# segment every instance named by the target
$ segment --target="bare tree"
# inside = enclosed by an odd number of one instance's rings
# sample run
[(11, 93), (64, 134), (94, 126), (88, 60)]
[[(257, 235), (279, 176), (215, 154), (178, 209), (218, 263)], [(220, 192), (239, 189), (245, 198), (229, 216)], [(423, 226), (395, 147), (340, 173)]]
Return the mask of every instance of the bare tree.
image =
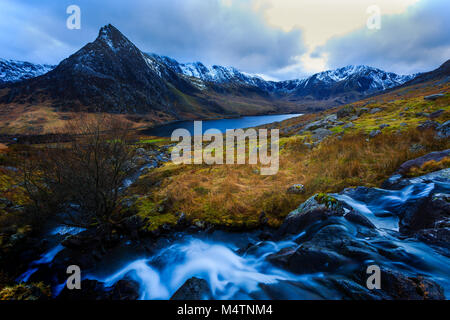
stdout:
[(69, 122), (64, 131), (72, 135), (71, 142), (51, 144), (38, 151), (24, 170), (24, 186), (38, 207), (54, 208), (54, 202), (62, 209), (69, 204), (79, 208), (75, 214), (70, 215), (70, 221), (66, 221), (67, 224), (83, 227), (100, 227), (109, 231), (116, 224), (120, 223), (121, 218), (118, 213), (120, 198), (120, 193), (125, 181), (135, 170), (133, 159), (135, 155), (134, 148), (129, 142), (133, 140), (131, 127), (128, 123), (109, 116), (101, 116), (89, 117), (85, 116)]

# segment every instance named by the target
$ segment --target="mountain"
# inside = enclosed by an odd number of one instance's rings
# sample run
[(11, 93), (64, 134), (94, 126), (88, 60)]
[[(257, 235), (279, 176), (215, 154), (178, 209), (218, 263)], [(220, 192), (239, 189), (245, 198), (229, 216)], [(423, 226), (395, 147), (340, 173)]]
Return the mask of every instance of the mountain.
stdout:
[(185, 76), (176, 72), (169, 66), (156, 60), (140, 51), (134, 44), (111, 24), (101, 28), (95, 41), (86, 45), (77, 52), (61, 62), (56, 68), (42, 76), (9, 85), (0, 98), (0, 104), (17, 104), (34, 106), (43, 105), (50, 106), (60, 112), (69, 111), (103, 112), (129, 114), (152, 114), (157, 118), (172, 120), (247, 115), (267, 113), (293, 112), (294, 108), (286, 107), (289, 103), (281, 103), (281, 107), (274, 103), (266, 93), (254, 87), (241, 87), (234, 90), (215, 88), (216, 90), (202, 91), (199, 84)]
[(144, 53), (111, 24), (101, 28), (97, 38), (63, 61), (54, 68), (47, 66), (40, 68), (36, 66), (33, 70), (41, 70), (41, 72), (27, 73), (27, 67), (20, 68), (20, 64), (9, 63), (9, 74), (15, 74), (16, 82), (3, 85), (4, 89), (0, 91), (0, 106), (5, 105), (9, 108), (20, 105), (26, 108), (44, 106), (53, 108), (56, 112), (75, 111), (146, 115), (150, 114), (153, 119), (175, 120), (228, 117), (274, 113), (297, 113), (322, 110), (358, 100), (362, 98), (403, 84), (415, 76), (402, 76), (366, 66), (351, 66), (315, 74), (308, 78), (276, 82), (265, 80), (259, 77), (241, 72), (234, 67), (206, 66), (200, 62), (190, 63), (181, 63), (171, 58), (151, 53)]
[(334, 106), (351, 102), (364, 98), (366, 96), (399, 86), (414, 78), (416, 75), (408, 75), (404, 76), (363, 65), (358, 66), (349, 66), (333, 70), (318, 73), (308, 78), (301, 80), (285, 81), (280, 83), (279, 91), (284, 93), (286, 98), (292, 101), (310, 100), (311, 99), (328, 101), (329, 104)]
[(356, 66), (349, 66), (334, 70), (327, 71), (315, 74), (307, 78), (277, 82), (271, 81), (266, 81), (262, 78), (244, 73), (232, 67), (214, 66), (206, 66), (200, 62), (190, 63), (180, 63), (171, 58), (152, 53), (147, 55), (154, 65), (162, 65), (179, 74), (193, 79), (193, 84), (204, 90), (208, 87), (246, 86), (255, 87), (278, 99), (287, 99), (293, 101), (312, 100), (328, 100), (338, 98), (342, 100), (339, 104), (355, 100), (371, 94), (401, 85), (415, 77), (415, 75), (400, 75), (364, 65)]
[(422, 83), (435, 80), (442, 80), (446, 82), (450, 81), (450, 60), (448, 60), (444, 63), (440, 66), (440, 67), (433, 71), (428, 72), (419, 74), (418, 76), (404, 84), (406, 85), (404, 86), (415, 84)]
[(29, 62), (1, 59), (0, 57), (0, 84), (5, 83), (12, 82), (16, 82), (37, 77), (46, 73), (54, 69), (55, 66), (43, 64), (34, 64)]

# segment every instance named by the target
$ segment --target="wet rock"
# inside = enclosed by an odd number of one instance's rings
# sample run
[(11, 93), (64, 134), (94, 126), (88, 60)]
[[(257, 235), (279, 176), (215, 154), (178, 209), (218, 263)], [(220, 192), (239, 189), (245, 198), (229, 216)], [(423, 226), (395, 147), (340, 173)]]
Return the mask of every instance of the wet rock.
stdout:
[(113, 287), (110, 298), (112, 300), (138, 300), (140, 295), (140, 290), (139, 283), (133, 280), (129, 279), (122, 279), (124, 280), (119, 280)]
[(301, 194), (305, 192), (305, 188), (304, 185), (300, 184), (296, 184), (288, 188), (287, 193), (292, 194)]
[(206, 280), (194, 277), (187, 280), (174, 294), (171, 298), (171, 300), (209, 300), (213, 298), (212, 293), (208, 283)]
[(344, 265), (347, 261), (345, 258), (335, 252), (322, 249), (318, 248), (314, 248), (302, 246), (296, 250), (294, 254), (289, 257), (287, 261), (286, 268), (292, 272), (299, 274), (323, 272), (333, 272), (337, 270), (340, 266)]
[(371, 229), (375, 229), (376, 228), (374, 224), (366, 217), (360, 213), (357, 212), (353, 210), (344, 215), (344, 218), (353, 223), (361, 225)]
[(288, 215), (282, 225), (276, 233), (277, 238), (290, 234), (297, 234), (311, 224), (326, 219), (330, 216), (342, 216), (344, 212), (343, 204), (332, 197), (327, 195), (319, 195), (317, 194), (309, 199)]
[(62, 243), (63, 246), (72, 250), (83, 252), (84, 251), (90, 251), (92, 248), (100, 246), (102, 241), (102, 236), (96, 231), (98, 230), (87, 230), (80, 233), (76, 235), (72, 235), (63, 240)]
[(447, 223), (450, 224), (450, 195), (440, 193), (424, 199), (415, 207), (405, 211), (400, 220), (400, 230), (403, 234), (425, 229), (437, 228), (440, 225), (445, 227)]
[(81, 289), (77, 290), (78, 289), (69, 290), (66, 285), (61, 292), (57, 299), (62, 300), (80, 300), (84, 301), (101, 300), (137, 300), (139, 297), (139, 285), (136, 281), (129, 279), (125, 279), (119, 280), (116, 284), (111, 287), (106, 287), (105, 284), (99, 281), (86, 279), (81, 282)]
[(419, 168), (425, 163), (432, 160), (438, 162), (445, 158), (450, 156), (450, 149), (442, 151), (434, 152), (433, 152), (426, 155), (403, 163), (397, 171), (397, 173), (402, 174), (402, 175), (408, 172), (412, 167), (416, 167)]
[(343, 299), (358, 300), (380, 300), (383, 298), (375, 293), (351, 280), (347, 279), (338, 279), (330, 278), (329, 281), (337, 290), (343, 294)]
[(400, 300), (444, 300), (445, 298), (443, 290), (438, 284), (421, 276), (413, 277), (408, 276), (396, 271), (384, 269), (381, 274), (381, 290), (387, 294), (393, 299)]
[(103, 283), (96, 280), (90, 280), (86, 279), (81, 282), (81, 289), (79, 290), (73, 289), (75, 290), (69, 290), (66, 285), (58, 297), (59, 300), (109, 300), (110, 294), (110, 289), (106, 288)]

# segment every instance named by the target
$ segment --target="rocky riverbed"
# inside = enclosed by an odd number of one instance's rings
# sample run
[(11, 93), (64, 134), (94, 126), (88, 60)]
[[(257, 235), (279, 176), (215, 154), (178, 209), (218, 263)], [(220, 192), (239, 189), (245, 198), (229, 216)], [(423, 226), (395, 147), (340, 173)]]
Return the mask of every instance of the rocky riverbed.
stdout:
[[(45, 240), (48, 250), (29, 265), (29, 269), (16, 280), (31, 283), (43, 281), (52, 285), (54, 297), (60, 299), (236, 299), (446, 299), (450, 291), (450, 201), (450, 168), (413, 178), (403, 177), (400, 170), (383, 184), (383, 189), (362, 187), (346, 189), (336, 194), (316, 194), (288, 215), (281, 227), (276, 230), (266, 228), (251, 232), (232, 233), (211, 227), (207, 231), (180, 219), (180, 224), (158, 237), (140, 237), (132, 232), (112, 236), (108, 239), (98, 239), (95, 231), (69, 228), (52, 229)], [(82, 291), (64, 289), (67, 265), (80, 265), (83, 274)], [(371, 264), (381, 268), (381, 290), (369, 290), (366, 285), (368, 268)], [(131, 219), (125, 229), (132, 230), (140, 223)]]

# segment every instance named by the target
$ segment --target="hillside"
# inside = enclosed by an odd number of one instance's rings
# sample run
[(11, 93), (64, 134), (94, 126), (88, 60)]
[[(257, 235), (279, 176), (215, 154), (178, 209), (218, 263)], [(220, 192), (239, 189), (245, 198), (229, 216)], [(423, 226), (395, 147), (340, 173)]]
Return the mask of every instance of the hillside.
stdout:
[(243, 73), (233, 67), (206, 66), (201, 63), (180, 63), (173, 59), (155, 54), (144, 53), (111, 24), (100, 29), (97, 39), (63, 61), (55, 68), (34, 66), (34, 74), (26, 71), (32, 67), (24, 67), (26, 63), (18, 64), (9, 63), (8, 76), (2, 79), (15, 80), (0, 87), (0, 134), (31, 134), (52, 132), (62, 126), (65, 121), (73, 117), (73, 113), (90, 113), (97, 112), (110, 113), (133, 122), (134, 127), (144, 127), (175, 120), (221, 118), (248, 115), (315, 112), (358, 100), (405, 83), (415, 76), (401, 76), (366, 66), (350, 66), (317, 74), (305, 79), (276, 82), (263, 80), (262, 78)]

